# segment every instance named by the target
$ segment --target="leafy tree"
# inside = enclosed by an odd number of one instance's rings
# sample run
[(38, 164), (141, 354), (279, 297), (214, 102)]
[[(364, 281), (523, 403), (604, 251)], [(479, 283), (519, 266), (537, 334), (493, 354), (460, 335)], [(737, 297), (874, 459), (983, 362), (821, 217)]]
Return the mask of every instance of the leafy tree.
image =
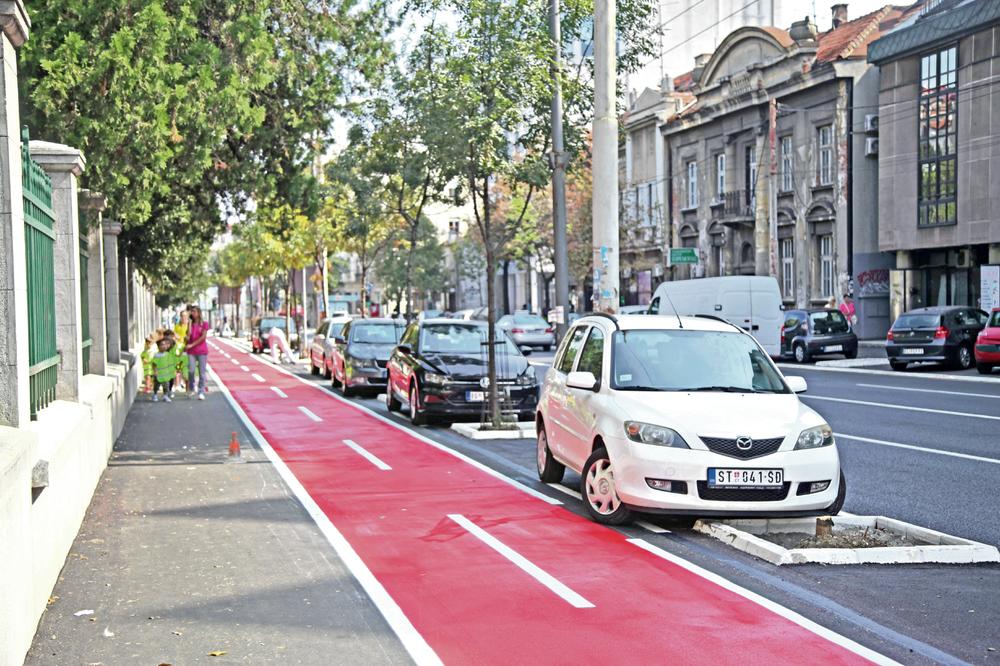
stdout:
[[(408, 238), (398, 237), (375, 262), (374, 271), (384, 291), (398, 303), (408, 294), (418, 293), (423, 294), (442, 290), (446, 286), (447, 278), (444, 269), (444, 250), (437, 237), (434, 227), (425, 217), (419, 225), (416, 245), (411, 249)], [(407, 256), (413, 257), (409, 267), (401, 258)], [(408, 306), (408, 311), (412, 311), (412, 306)]]

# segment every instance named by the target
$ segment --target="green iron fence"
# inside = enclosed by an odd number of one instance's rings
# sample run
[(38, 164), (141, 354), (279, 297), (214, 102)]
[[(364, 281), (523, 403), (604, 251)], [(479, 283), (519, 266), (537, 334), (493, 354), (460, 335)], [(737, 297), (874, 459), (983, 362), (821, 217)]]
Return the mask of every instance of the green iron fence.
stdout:
[(29, 359), (30, 406), (32, 419), (37, 418), (37, 412), (54, 400), (58, 373), (59, 356), (56, 345), (54, 244), (55, 238), (51, 178), (30, 158), (28, 129), (23, 128), (21, 154), (26, 256), (27, 262)]

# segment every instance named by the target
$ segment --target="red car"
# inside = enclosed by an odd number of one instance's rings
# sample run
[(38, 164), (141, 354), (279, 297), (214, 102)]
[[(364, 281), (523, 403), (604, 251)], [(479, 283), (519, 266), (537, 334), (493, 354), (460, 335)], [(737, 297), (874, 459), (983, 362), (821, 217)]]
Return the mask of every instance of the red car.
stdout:
[(990, 374), (995, 367), (1000, 367), (1000, 308), (994, 308), (985, 328), (978, 335), (975, 346), (975, 357), (977, 370), (982, 374)]

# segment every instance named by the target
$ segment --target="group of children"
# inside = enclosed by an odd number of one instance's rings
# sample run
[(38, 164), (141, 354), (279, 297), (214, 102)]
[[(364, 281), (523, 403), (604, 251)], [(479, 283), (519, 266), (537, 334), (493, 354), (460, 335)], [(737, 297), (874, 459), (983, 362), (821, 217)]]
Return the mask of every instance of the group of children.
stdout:
[(164, 402), (172, 402), (175, 386), (182, 390), (185, 384), (184, 373), (188, 365), (188, 356), (186, 346), (189, 324), (188, 311), (183, 311), (173, 328), (159, 328), (145, 339), (144, 349), (141, 355), (145, 379), (144, 388), (146, 393), (152, 393), (152, 402), (158, 402), (161, 387)]

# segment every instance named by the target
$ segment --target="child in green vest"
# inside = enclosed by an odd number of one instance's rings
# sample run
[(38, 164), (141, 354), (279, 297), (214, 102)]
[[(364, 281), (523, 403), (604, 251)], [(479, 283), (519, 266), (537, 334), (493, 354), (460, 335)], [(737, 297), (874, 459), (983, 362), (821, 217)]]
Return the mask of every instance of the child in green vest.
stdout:
[(152, 363), (154, 374), (153, 399), (154, 403), (159, 400), (158, 389), (163, 386), (164, 402), (171, 402), (170, 394), (172, 390), (177, 366), (177, 356), (174, 350), (174, 342), (170, 337), (164, 336), (157, 344), (157, 351), (152, 358)]
[(143, 367), (144, 387), (144, 392), (148, 394), (152, 390), (153, 372), (152, 358), (153, 356), (155, 343), (152, 333), (145, 339), (144, 348), (140, 355)]

